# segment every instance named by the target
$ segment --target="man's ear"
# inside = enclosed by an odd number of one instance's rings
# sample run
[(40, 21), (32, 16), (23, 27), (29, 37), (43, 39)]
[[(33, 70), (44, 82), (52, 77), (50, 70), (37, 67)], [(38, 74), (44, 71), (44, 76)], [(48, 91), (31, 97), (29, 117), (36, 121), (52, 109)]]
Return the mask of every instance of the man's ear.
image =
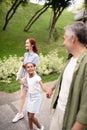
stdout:
[(71, 39), (72, 43), (75, 43), (77, 39), (78, 38), (74, 35), (72, 35), (72, 41)]

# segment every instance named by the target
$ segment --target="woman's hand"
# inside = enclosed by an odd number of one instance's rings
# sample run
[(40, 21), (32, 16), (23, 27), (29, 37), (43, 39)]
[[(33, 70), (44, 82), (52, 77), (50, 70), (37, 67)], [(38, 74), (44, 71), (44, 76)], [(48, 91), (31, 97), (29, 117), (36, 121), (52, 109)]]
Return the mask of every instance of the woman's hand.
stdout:
[(22, 61), (24, 61), (24, 57), (20, 57), (20, 61), (24, 62)]
[(19, 82), (20, 85), (23, 85), (24, 83), (24, 79), (20, 79)]

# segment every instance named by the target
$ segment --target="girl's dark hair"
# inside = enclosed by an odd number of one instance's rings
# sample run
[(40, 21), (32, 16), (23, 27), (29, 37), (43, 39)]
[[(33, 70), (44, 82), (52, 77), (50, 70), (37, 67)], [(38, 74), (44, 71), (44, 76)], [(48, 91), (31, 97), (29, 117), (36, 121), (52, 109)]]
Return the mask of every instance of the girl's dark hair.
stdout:
[(29, 41), (33, 47), (33, 51), (38, 54), (39, 54), (36, 46), (36, 40), (34, 38), (30, 38), (28, 39)]

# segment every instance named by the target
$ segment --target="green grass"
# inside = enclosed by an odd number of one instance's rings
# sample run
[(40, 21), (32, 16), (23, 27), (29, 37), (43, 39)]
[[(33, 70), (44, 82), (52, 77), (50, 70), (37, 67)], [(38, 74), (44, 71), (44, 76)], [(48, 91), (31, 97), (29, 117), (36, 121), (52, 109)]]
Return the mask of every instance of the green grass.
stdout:
[(8, 25), (6, 31), (2, 31), (2, 27), (4, 23), (4, 19), (7, 11), (9, 8), (8, 6), (1, 8), (0, 13), (0, 46), (0, 57), (12, 55), (17, 54), (19, 56), (23, 55), (24, 51), (24, 42), (26, 38), (30, 37), (34, 37), (36, 39), (39, 51), (40, 52), (44, 53), (42, 54), (46, 54), (50, 51), (56, 48), (57, 48), (61, 47), (59, 48), (63, 49), (62, 45), (63, 41), (63, 27), (67, 24), (72, 22), (73, 20), (73, 14), (69, 12), (65, 11), (59, 19), (56, 25), (56, 33), (58, 40), (54, 42), (49, 45), (48, 40), (48, 35), (49, 31), (48, 28), (49, 26), (52, 13), (51, 10), (49, 10), (43, 14), (40, 18), (32, 27), (29, 32), (24, 32), (23, 30), (28, 21), (35, 12), (37, 10), (42, 7), (36, 5), (30, 4), (31, 5), (24, 6), (19, 8), (16, 12), (16, 13), (11, 20)]
[[(4, 82), (0, 82), (0, 91), (3, 91), (11, 93), (16, 91), (20, 89), (20, 85), (19, 85), (18, 81), (15, 80), (15, 78), (13, 78), (10, 83)], [(59, 74), (53, 73), (55, 74), (52, 74), (47, 76), (43, 76), (41, 77), (43, 82), (45, 83), (51, 81), (52, 81), (58, 78)]]
[(19, 82), (15, 80), (15, 78), (11, 80), (11, 83), (4, 82), (0, 82), (0, 91), (3, 91), (11, 93), (16, 91), (20, 89), (20, 87), (18, 83)]
[[(30, 4), (26, 6), (20, 6), (11, 20), (8, 25), (6, 31), (2, 31), (3, 23), (4, 25), (4, 20), (6, 13), (10, 6), (9, 5), (9, 4), (4, 5), (6, 4), (3, 1), (1, 5), (0, 3), (0, 58), (2, 58), (5, 56), (13, 55), (22, 56), (24, 53), (25, 52), (24, 45), (25, 40), (29, 37), (33, 37), (35, 38), (37, 42), (37, 46), (40, 54), (41, 53), (44, 55), (48, 54), (51, 51), (57, 49), (60, 57), (62, 57), (60, 56), (66, 57), (66, 51), (64, 47), (63, 46), (63, 30), (64, 26), (72, 22), (73, 22), (74, 18), (72, 17), (74, 16), (72, 13), (65, 10), (59, 19), (56, 25), (56, 29), (54, 35), (54, 39), (53, 43), (49, 44), (48, 41), (48, 37), (49, 31), (48, 29), (52, 15), (52, 11), (50, 9), (43, 14), (36, 22), (28, 32), (23, 32), (24, 28), (28, 21), (31, 17), (41, 6), (37, 5)], [(16, 80), (14, 79), (11, 80), (13, 81), (9, 84), (0, 82), (0, 91), (4, 91), (11, 92), (15, 91), (19, 89), (19, 86)], [(42, 78), (44, 81), (45, 82), (51, 81), (57, 79), (57, 74), (53, 74), (48, 76), (43, 76)]]

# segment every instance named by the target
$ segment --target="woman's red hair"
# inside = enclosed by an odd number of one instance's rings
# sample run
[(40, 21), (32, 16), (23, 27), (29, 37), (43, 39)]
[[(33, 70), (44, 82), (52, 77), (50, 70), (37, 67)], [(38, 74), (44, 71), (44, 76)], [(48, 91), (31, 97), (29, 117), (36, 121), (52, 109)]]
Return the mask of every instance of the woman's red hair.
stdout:
[(28, 39), (31, 44), (33, 47), (33, 51), (38, 54), (38, 51), (36, 45), (36, 40), (34, 38), (30, 38)]

